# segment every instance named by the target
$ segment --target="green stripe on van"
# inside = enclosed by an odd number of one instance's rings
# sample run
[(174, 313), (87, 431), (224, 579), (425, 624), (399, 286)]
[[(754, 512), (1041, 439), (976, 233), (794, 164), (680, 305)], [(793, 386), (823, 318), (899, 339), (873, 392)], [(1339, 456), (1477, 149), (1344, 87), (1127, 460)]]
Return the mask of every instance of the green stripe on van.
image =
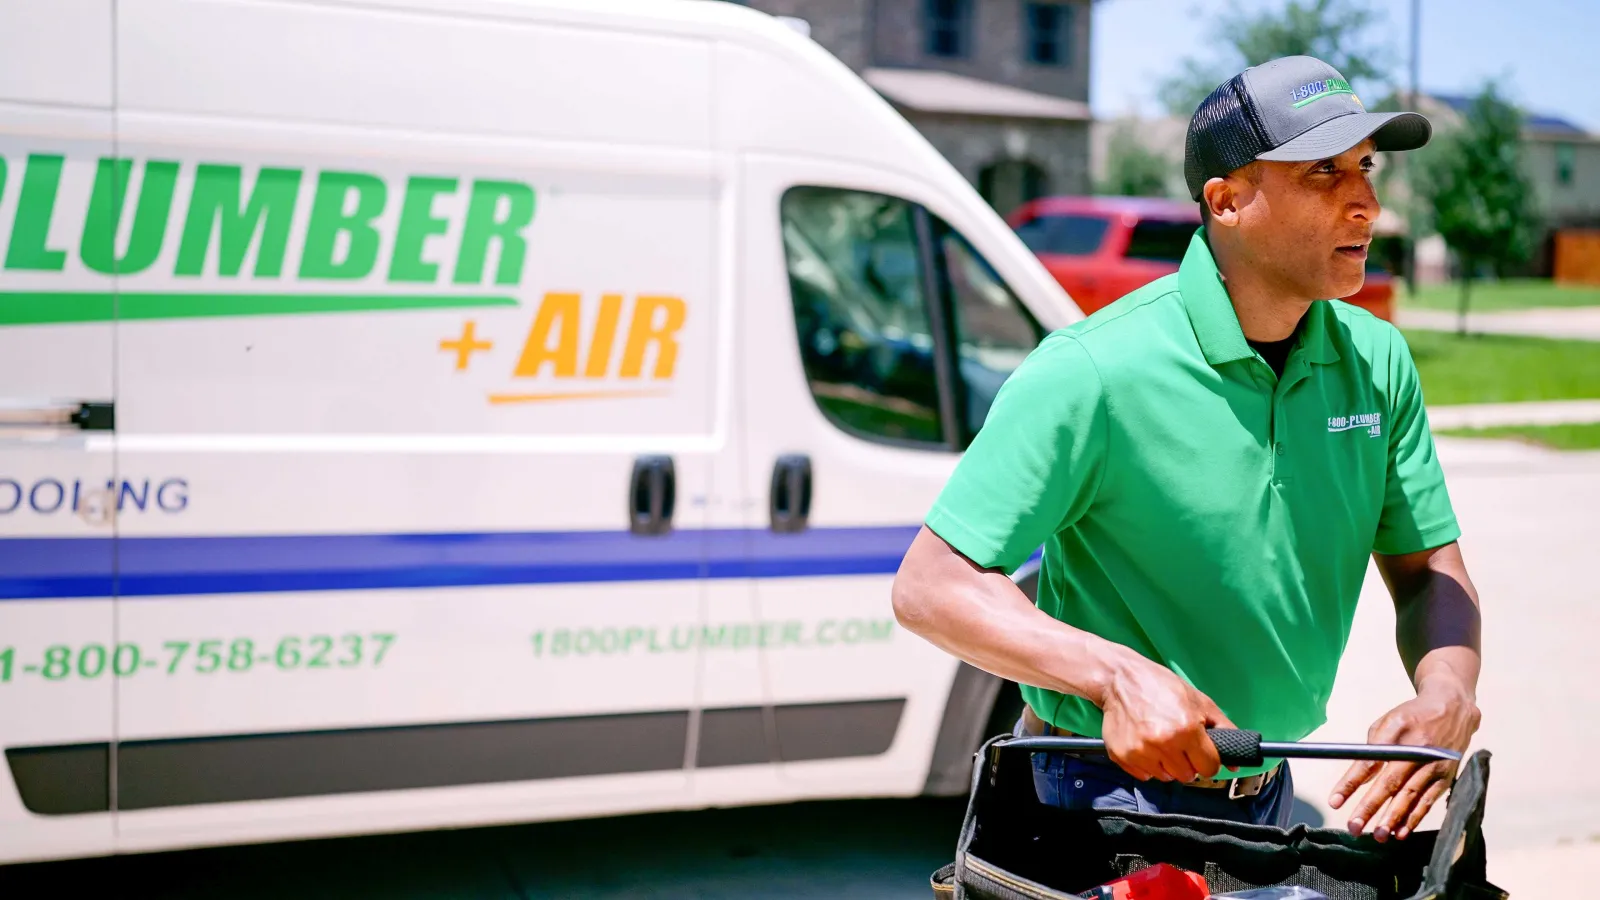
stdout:
[(517, 306), (517, 300), (511, 296), (473, 295), (246, 293), (0, 291), (0, 325), (31, 325), (133, 320), (414, 310)]

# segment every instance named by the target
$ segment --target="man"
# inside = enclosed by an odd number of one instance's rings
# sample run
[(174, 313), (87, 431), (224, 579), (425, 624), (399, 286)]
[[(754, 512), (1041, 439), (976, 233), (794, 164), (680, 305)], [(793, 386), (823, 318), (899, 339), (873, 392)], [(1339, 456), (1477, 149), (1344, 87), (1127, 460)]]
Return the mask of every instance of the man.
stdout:
[[(1017, 732), (1104, 736), (1112, 762), (1036, 754), (1035, 782), (1043, 801), (1072, 808), (1129, 808), (1285, 826), (1294, 792), (1286, 763), (1223, 773), (1205, 727), (1257, 729), (1269, 740), (1299, 740), (1321, 725), (1369, 559), (1374, 557), (1397, 605), (1399, 650), (1417, 694), (1372, 725), (1369, 741), (1466, 748), (1479, 723), (1475, 692), (1480, 663), (1478, 602), (1456, 543), (1459, 533), (1429, 432), (1415, 365), (1398, 330), (1354, 306), (1324, 299), (1358, 292), (1379, 207), (1370, 182), (1374, 151), (1420, 148), (1432, 132), (1420, 114), (1369, 114), (1335, 69), (1310, 57), (1288, 57), (1245, 70), (1200, 104), (1187, 135), (1185, 177), (1206, 219), (1177, 272), (1048, 337), (1012, 375), (908, 552), (894, 585), (894, 608), (902, 625), (974, 665), (1020, 684), (1027, 706)], [(1405, 838), (1451, 783), (1453, 766), (1353, 765), (1329, 799), (1339, 809), (1365, 784), (1349, 815), (1351, 832)], [(1042, 545), (1043, 565), (1035, 607), (1007, 576)]]

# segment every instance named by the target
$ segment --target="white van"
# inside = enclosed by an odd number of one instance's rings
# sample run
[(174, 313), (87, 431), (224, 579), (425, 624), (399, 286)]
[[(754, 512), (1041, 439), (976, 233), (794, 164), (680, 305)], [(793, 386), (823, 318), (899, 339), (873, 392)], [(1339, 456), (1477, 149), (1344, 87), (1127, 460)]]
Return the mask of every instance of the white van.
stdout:
[(726, 3), (673, 0), (0, 0), (0, 747), (0, 862), (826, 797), (959, 793), (1002, 686), (896, 627), (887, 590), (904, 550), (1002, 380), (1044, 333), (1079, 318), (1076, 308), (1014, 235), (918, 133), (827, 51), (774, 19)]

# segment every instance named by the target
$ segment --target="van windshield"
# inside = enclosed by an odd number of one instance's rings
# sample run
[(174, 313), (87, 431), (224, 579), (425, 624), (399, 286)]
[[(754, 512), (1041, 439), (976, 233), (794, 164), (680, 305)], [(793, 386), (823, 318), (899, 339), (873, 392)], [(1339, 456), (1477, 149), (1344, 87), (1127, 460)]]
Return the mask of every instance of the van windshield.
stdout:
[(1086, 255), (1094, 253), (1099, 247), (1109, 225), (1108, 220), (1099, 217), (1079, 215), (1042, 215), (1028, 221), (1015, 229), (1018, 235), (1029, 249), (1037, 254)]

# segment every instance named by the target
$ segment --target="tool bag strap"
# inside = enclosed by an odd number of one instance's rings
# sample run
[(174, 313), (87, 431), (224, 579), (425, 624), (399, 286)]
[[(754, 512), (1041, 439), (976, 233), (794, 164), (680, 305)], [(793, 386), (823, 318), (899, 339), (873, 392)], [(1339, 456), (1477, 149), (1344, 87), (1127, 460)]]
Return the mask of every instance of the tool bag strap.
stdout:
[(1449, 793), (1446, 815), (1438, 834), (1431, 858), (1424, 873), (1423, 886), (1411, 900), (1504, 900), (1506, 893), (1488, 887), (1486, 867), (1487, 851), (1482, 831), (1490, 769), (1491, 753), (1480, 750), (1464, 762)]

